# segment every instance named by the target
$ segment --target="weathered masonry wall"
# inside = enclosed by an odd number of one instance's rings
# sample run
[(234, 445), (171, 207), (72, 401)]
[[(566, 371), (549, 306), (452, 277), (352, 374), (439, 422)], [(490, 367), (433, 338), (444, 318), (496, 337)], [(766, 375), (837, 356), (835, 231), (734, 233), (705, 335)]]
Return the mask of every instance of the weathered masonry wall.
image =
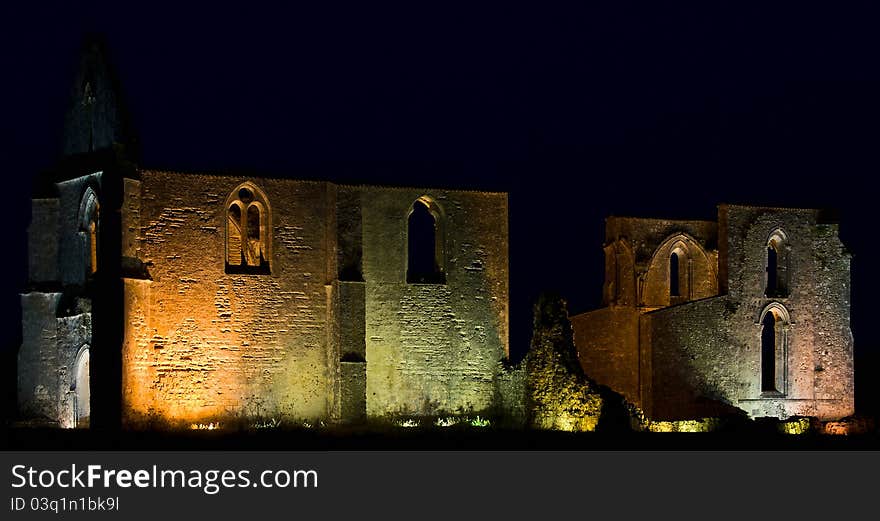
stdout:
[[(718, 281), (717, 224), (713, 222), (651, 219), (626, 217), (609, 217), (606, 221), (606, 267), (603, 303), (653, 309), (718, 295)], [(679, 296), (670, 296), (670, 256), (674, 252), (679, 256)]]
[(641, 338), (651, 359), (652, 370), (646, 383), (651, 392), (645, 404), (646, 412), (655, 420), (671, 420), (710, 417), (732, 412), (738, 408), (738, 398), (753, 379), (760, 377), (760, 331), (757, 332), (758, 343), (737, 338), (735, 315), (737, 305), (725, 296), (657, 310), (641, 317)]
[(63, 427), (74, 427), (77, 422), (77, 410), (88, 419), (88, 405), (76, 402), (77, 391), (88, 397), (88, 379), (77, 383), (75, 374), (79, 354), (88, 351), (92, 338), (92, 304), (89, 295), (89, 237), (85, 230), (82, 202), (87, 191), (100, 197), (102, 174), (98, 172), (57, 183), (54, 197), (35, 199), (32, 206), (32, 218), (28, 233), (29, 289), (21, 295), (22, 315), (22, 343), (18, 355), (18, 408), (23, 417), (51, 423)]
[(672, 235), (680, 233), (684, 233), (693, 238), (707, 249), (715, 249), (717, 238), (717, 223), (712, 221), (655, 219), (632, 217), (608, 217), (606, 221), (606, 242), (622, 239), (628, 240), (632, 246), (637, 264), (642, 265), (650, 260), (656, 249), (662, 242)]
[[(839, 239), (837, 225), (823, 222), (819, 210), (758, 208), (723, 204), (719, 209), (719, 219), (727, 223), (726, 246), (729, 295), (741, 303), (741, 312), (736, 319), (737, 331), (753, 343), (756, 328), (760, 328), (760, 315), (770, 306), (782, 306), (790, 316), (790, 324), (781, 324), (790, 331), (788, 342), (785, 398), (792, 401), (754, 398), (759, 381), (751, 379), (748, 393), (740, 397), (740, 407), (754, 415), (796, 410), (826, 419), (839, 418), (854, 413), (852, 336), (850, 326), (850, 256)], [(781, 247), (780, 263), (785, 263), (786, 291), (779, 295), (765, 295), (767, 239), (778, 230), (787, 237)]]
[[(714, 416), (740, 410), (753, 417), (805, 415), (834, 420), (854, 413), (852, 338), (849, 325), (850, 279), (850, 257), (839, 240), (836, 225), (823, 222), (818, 210), (766, 208), (720, 205), (717, 256), (713, 248), (715, 229), (703, 222), (609, 218), (606, 251), (606, 301), (614, 305), (571, 318), (580, 359), (586, 373), (618, 391), (645, 410), (652, 419), (669, 420)], [(683, 251), (705, 250), (704, 266), (689, 266), (692, 286), (687, 299), (669, 297), (667, 264), (651, 282), (658, 256), (668, 264), (669, 249), (676, 241)], [(767, 312), (775, 316), (774, 387), (768, 390), (762, 382), (762, 336)], [(638, 307), (632, 297), (613, 292), (615, 285), (623, 290), (633, 285), (623, 283), (618, 268), (649, 269), (638, 284), (644, 294)], [(772, 243), (777, 251), (777, 286), (769, 286), (768, 247)], [(714, 296), (719, 289), (727, 294)], [(656, 259), (645, 264), (651, 254)]]
[(83, 227), (82, 205), (84, 195), (88, 189), (95, 193), (99, 201), (102, 200), (101, 185), (102, 173), (98, 172), (66, 181), (57, 184), (59, 210), (58, 215), (58, 245), (60, 282), (66, 286), (81, 287), (85, 286), (88, 274), (88, 270), (85, 261), (88, 255), (88, 237)]
[(241, 418), (311, 419), (328, 417), (332, 400), (327, 336), (329, 243), (327, 233), (328, 196), (326, 183), (265, 179), (249, 179), (264, 192), (272, 209), (271, 273), (226, 274), (225, 265), (226, 198), (246, 179), (226, 176), (184, 175), (166, 172), (143, 171), (141, 189), (139, 256), (148, 269), (150, 281), (131, 281), (126, 284), (130, 331), (123, 349), (124, 409), (130, 425), (149, 420), (170, 421), (233, 420)]
[[(308, 420), (359, 421), (369, 417), (480, 412), (491, 409), (496, 403), (496, 376), (508, 350), (507, 198), (506, 194), (349, 186), (289, 180), (251, 179), (144, 171), (140, 181), (127, 182), (123, 215), (123, 258), (143, 267), (142, 278), (134, 269), (124, 283), (127, 324), (123, 348), (123, 398), (128, 425), (276, 418), (292, 421)], [(231, 273), (226, 264), (226, 198), (246, 180), (263, 192), (271, 215), (271, 256), (269, 272)], [(428, 197), (437, 210), (444, 281), (436, 284), (407, 283), (408, 215), (417, 199)]]
[[(367, 411), (370, 416), (464, 413), (489, 409), (493, 404), (495, 378), (499, 369), (499, 361), (507, 356), (508, 300), (508, 235), (506, 194), (436, 190), (394, 189), (364, 187), (361, 192), (363, 215), (363, 272), (366, 283), (366, 317)], [(406, 282), (407, 254), (407, 218), (415, 200), (428, 196), (442, 211), (445, 252), (446, 284), (410, 284)]]
[(607, 386), (622, 394), (631, 402), (641, 406), (640, 383), (639, 330), (639, 312), (633, 307), (614, 306), (605, 308), (571, 317), (575, 345), (578, 351), (578, 356), (585, 373), (599, 383)]
[(61, 427), (74, 427), (76, 423), (76, 385), (84, 386), (88, 396), (88, 381), (77, 382), (75, 374), (78, 356), (84, 351), (88, 351), (91, 340), (91, 315), (88, 311), (88, 301), (79, 301), (86, 309), (77, 308), (71, 309), (69, 314), (58, 316), (61, 293), (44, 293), (34, 292), (22, 295), (23, 319), (23, 340), (18, 359), (18, 390), (19, 410), (23, 417), (47, 421)]
[(59, 385), (58, 368), (58, 343), (56, 321), (56, 315), (61, 293), (48, 293), (32, 292), (21, 295), (22, 315), (22, 344), (18, 357), (18, 405), (20, 414), (25, 417), (57, 420), (59, 411), (57, 393)]
[[(57, 335), (59, 340), (57, 353), (58, 371), (58, 416), (60, 426), (67, 428), (76, 427), (78, 416), (89, 409), (90, 401), (88, 370), (85, 371), (86, 379), (78, 380), (76, 372), (79, 357), (84, 356), (88, 360), (90, 345), (92, 341), (92, 314), (80, 308), (70, 315), (57, 318)], [(83, 387), (83, 394), (78, 393), (77, 386)], [(89, 418), (87, 412), (84, 418)], [(76, 403), (80, 401), (89, 403)]]

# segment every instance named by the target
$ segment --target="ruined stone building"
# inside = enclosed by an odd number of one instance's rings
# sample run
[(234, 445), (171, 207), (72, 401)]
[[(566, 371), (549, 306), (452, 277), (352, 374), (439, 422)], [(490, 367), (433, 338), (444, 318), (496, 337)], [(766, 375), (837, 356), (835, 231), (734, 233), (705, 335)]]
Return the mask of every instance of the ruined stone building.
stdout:
[[(34, 195), (28, 245), (29, 281), (21, 296), (23, 341), (18, 358), (18, 400), (20, 416), (67, 427), (91, 425), (161, 428), (211, 422), (307, 421), (348, 422), (409, 416), (500, 414), (534, 405), (524, 395), (523, 368), (506, 372), (501, 362), (508, 358), (508, 197), (502, 193), (440, 189), (361, 186), (236, 174), (190, 174), (141, 168), (137, 163), (137, 144), (99, 46), (91, 45), (84, 54), (67, 116), (63, 158), (39, 179)], [(853, 413), (853, 341), (850, 329), (850, 257), (838, 236), (838, 229), (817, 210), (720, 205), (717, 222), (610, 217), (606, 222), (604, 308), (570, 318), (584, 373), (622, 395), (655, 420), (675, 420), (745, 411), (750, 417), (803, 415), (835, 420)]]
[(23, 341), (19, 355), (19, 413), (66, 427), (81, 425), (171, 426), (202, 422), (268, 419), (303, 421), (352, 421), (398, 415), (471, 414), (491, 409), (496, 399), (495, 377), (508, 353), (508, 210), (506, 193), (417, 188), (395, 188), (234, 175), (187, 174), (143, 169), (131, 161), (132, 146), (116, 91), (99, 48), (93, 45), (85, 54), (68, 115), (64, 159), (42, 179), (34, 198), (29, 237), (29, 285), (22, 295)]
[(814, 416), (823, 419), (838, 419), (854, 413), (853, 340), (850, 328), (850, 256), (838, 236), (838, 227), (817, 210), (770, 208), (720, 204), (717, 222), (611, 217), (606, 220), (604, 308), (572, 317), (578, 354), (586, 374), (621, 393), (653, 419), (670, 420), (715, 416), (743, 410), (750, 417)]

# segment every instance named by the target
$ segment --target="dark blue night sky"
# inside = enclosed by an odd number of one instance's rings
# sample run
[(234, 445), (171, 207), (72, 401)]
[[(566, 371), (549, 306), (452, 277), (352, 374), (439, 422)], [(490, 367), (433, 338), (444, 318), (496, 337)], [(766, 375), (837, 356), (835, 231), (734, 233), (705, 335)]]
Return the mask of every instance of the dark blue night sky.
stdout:
[(748, 6), (715, 2), (678, 9), (616, 1), (613, 6), (554, 9), (536, 1), (530, 8), (454, 6), (447, 3), (401, 7), (329, 5), (319, 8), (259, 8), (250, 3), (160, 6), (154, 3), (81, 6), (74, 3), (12, 8), (0, 34), (4, 51), (0, 126), (8, 221), (3, 261), (7, 284), (2, 294), (4, 364), (12, 360), (21, 335), (17, 293), (25, 287), (26, 233), (31, 181), (58, 158), (65, 109), (81, 43), (86, 32), (103, 32), (141, 143), (143, 167), (193, 171), (222, 171), (381, 184), (478, 188), (510, 191), (512, 350), (520, 357), (530, 340), (532, 302), (543, 289), (555, 289), (566, 297), (573, 314), (600, 306), (604, 220), (607, 215), (714, 219), (717, 202), (837, 208), (842, 238), (853, 253), (853, 328), (856, 345), (857, 407), (876, 411), (878, 388), (869, 375), (878, 368), (880, 335), (871, 326), (872, 295), (880, 293), (873, 271), (878, 257), (874, 179), (880, 165), (880, 32), (876, 29), (879, 11), (867, 5), (810, 7), (800, 3)]

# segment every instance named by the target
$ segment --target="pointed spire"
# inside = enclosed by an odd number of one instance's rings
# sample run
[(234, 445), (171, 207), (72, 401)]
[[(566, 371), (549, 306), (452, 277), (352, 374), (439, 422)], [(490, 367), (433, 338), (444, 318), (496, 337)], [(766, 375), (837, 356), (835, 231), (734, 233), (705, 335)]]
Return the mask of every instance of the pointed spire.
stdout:
[(66, 116), (63, 149), (63, 156), (83, 154), (109, 149), (117, 144), (131, 148), (134, 141), (122, 103), (117, 80), (108, 62), (106, 46), (101, 36), (91, 35), (86, 37), (81, 53), (79, 69), (72, 87), (70, 104)]

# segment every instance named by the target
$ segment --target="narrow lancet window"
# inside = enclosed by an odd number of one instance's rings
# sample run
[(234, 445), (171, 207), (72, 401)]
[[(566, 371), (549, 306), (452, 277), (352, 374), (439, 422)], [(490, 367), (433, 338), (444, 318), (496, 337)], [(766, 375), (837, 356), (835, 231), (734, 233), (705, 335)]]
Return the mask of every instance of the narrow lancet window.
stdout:
[(677, 252), (673, 252), (670, 257), (669, 264), (669, 272), (670, 280), (669, 278), (670, 297), (676, 297), (680, 296), (680, 272), (679, 274), (680, 266), (679, 264), (680, 260)]
[(247, 266), (258, 266), (264, 261), (261, 238), (261, 217), (259, 208), (255, 204), (251, 204), (248, 208), (247, 213), (247, 246), (245, 249)]
[(769, 296), (775, 296), (778, 291), (778, 254), (773, 243), (771, 243), (767, 249), (767, 283), (766, 294)]
[(241, 209), (238, 203), (235, 203), (229, 207), (227, 224), (228, 228), (227, 233), (227, 264), (233, 266), (238, 266), (242, 264), (242, 244), (241, 221)]
[(761, 388), (762, 392), (777, 392), (776, 383), (777, 333), (776, 316), (771, 310), (765, 314), (763, 322), (761, 345)]
[(787, 238), (785, 234), (781, 229), (776, 229), (770, 236), (767, 243), (766, 269), (765, 280), (765, 296), (773, 298), (783, 298), (788, 296), (788, 292), (790, 276), (789, 269), (789, 260)]

